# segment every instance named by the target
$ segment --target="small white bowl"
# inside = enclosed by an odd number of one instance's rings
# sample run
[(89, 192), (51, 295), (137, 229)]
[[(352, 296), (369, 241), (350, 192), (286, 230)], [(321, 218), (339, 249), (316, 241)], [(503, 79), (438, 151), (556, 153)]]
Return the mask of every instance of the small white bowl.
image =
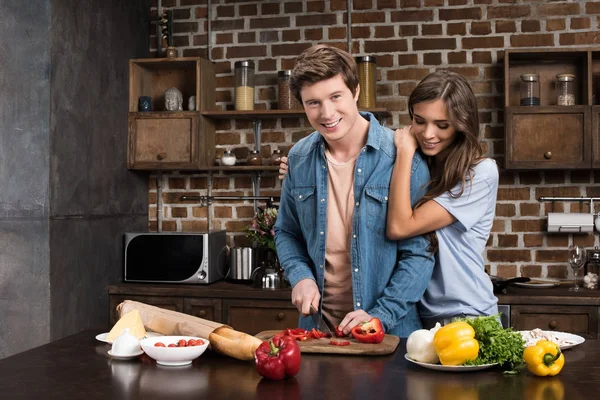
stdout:
[[(160, 337), (147, 338), (140, 341), (142, 349), (148, 356), (156, 360), (157, 364), (168, 366), (181, 366), (191, 364), (191, 362), (202, 354), (207, 348), (209, 343), (208, 339), (198, 337), (186, 336), (162, 336)], [(203, 345), (183, 347), (168, 347), (169, 344), (176, 344), (182, 339), (187, 341), (191, 339), (201, 340), (205, 343)], [(157, 342), (163, 343), (166, 347), (154, 347)]]

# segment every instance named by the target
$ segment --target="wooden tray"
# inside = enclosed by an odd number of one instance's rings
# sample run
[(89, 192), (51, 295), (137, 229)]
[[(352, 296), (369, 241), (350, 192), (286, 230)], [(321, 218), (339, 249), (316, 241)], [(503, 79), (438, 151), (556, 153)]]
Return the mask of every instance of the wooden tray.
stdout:
[[(360, 343), (355, 338), (331, 338), (311, 339), (304, 341), (298, 341), (299, 346), (302, 353), (322, 353), (331, 354), (354, 355), (385, 355), (393, 353), (396, 349), (400, 341), (399, 337), (394, 335), (386, 334), (383, 341), (377, 344)], [(262, 340), (266, 340), (281, 332), (281, 330), (270, 330), (261, 332), (254, 336)], [(330, 344), (330, 340), (346, 340), (351, 343), (347, 346), (338, 346)]]

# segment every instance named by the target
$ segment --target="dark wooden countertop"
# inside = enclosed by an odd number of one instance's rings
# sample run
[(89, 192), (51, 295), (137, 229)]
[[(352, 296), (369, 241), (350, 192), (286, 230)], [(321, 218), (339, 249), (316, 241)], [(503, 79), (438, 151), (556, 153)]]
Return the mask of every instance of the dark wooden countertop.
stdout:
[[(256, 299), (270, 299), (291, 300), (291, 288), (274, 290), (255, 288), (246, 283), (234, 283), (226, 281), (219, 281), (206, 285), (138, 283), (125, 283), (108, 286), (109, 294), (159, 296), (196, 297), (241, 298)], [(499, 304), (578, 305), (589, 305), (600, 306), (600, 290), (585, 290), (576, 293), (568, 291), (568, 285), (554, 288), (525, 288), (509, 286), (504, 294), (498, 294)]]
[(405, 348), (403, 339), (396, 353), (388, 356), (372, 356), (368, 357), (303, 354), (300, 373), (294, 378), (283, 381), (265, 381), (257, 374), (253, 362), (243, 362), (207, 351), (189, 367), (161, 367), (145, 355), (130, 361), (113, 360), (106, 353), (111, 347), (94, 339), (101, 330), (91, 330), (0, 360), (0, 397), (8, 399), (211, 399), (283, 399), (287, 400), (308, 399), (312, 400), (323, 399), (401, 399), (419, 400), (442, 399), (536, 399), (551, 398), (549, 390), (564, 391), (564, 399), (596, 399), (597, 378), (600, 374), (600, 341), (588, 341), (565, 352), (566, 363), (562, 372), (555, 378), (537, 378), (525, 371), (515, 376), (504, 375), (499, 368), (473, 372), (454, 373), (428, 370), (404, 360)]

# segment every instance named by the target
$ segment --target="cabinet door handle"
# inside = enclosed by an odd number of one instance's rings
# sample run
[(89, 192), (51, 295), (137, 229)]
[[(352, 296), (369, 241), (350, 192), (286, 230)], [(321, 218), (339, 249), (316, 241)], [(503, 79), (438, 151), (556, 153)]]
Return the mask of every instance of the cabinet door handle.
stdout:
[(164, 152), (160, 152), (162, 153), (157, 154), (157, 159), (160, 160), (164, 160), (166, 157), (168, 155)]
[(283, 320), (285, 318), (285, 314), (284, 312), (280, 312), (276, 315), (276, 319), (279, 321)]
[(206, 316), (207, 313), (206, 310), (200, 310), (198, 314), (199, 317), (203, 317)]
[(550, 160), (552, 157), (552, 152), (549, 151), (544, 153), (544, 158), (548, 160)]
[(549, 323), (549, 328), (552, 329), (556, 329), (558, 325), (557, 321), (555, 320), (551, 320)]

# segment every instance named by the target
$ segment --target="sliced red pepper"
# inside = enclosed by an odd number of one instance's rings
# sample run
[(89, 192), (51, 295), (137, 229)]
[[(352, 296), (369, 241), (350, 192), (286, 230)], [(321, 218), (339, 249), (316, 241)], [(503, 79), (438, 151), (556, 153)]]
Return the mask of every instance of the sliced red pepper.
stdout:
[(336, 327), (335, 330), (335, 336), (338, 337), (346, 337), (347, 335), (343, 333), (343, 331), (338, 328), (340, 327)]
[(350, 345), (350, 341), (342, 341), (336, 340), (332, 340), (329, 342), (331, 345), (340, 346), (346, 346)]
[(377, 318), (373, 318), (369, 321), (355, 326), (352, 330), (352, 334), (359, 342), (366, 343), (379, 343), (383, 341), (385, 333), (381, 321)]

